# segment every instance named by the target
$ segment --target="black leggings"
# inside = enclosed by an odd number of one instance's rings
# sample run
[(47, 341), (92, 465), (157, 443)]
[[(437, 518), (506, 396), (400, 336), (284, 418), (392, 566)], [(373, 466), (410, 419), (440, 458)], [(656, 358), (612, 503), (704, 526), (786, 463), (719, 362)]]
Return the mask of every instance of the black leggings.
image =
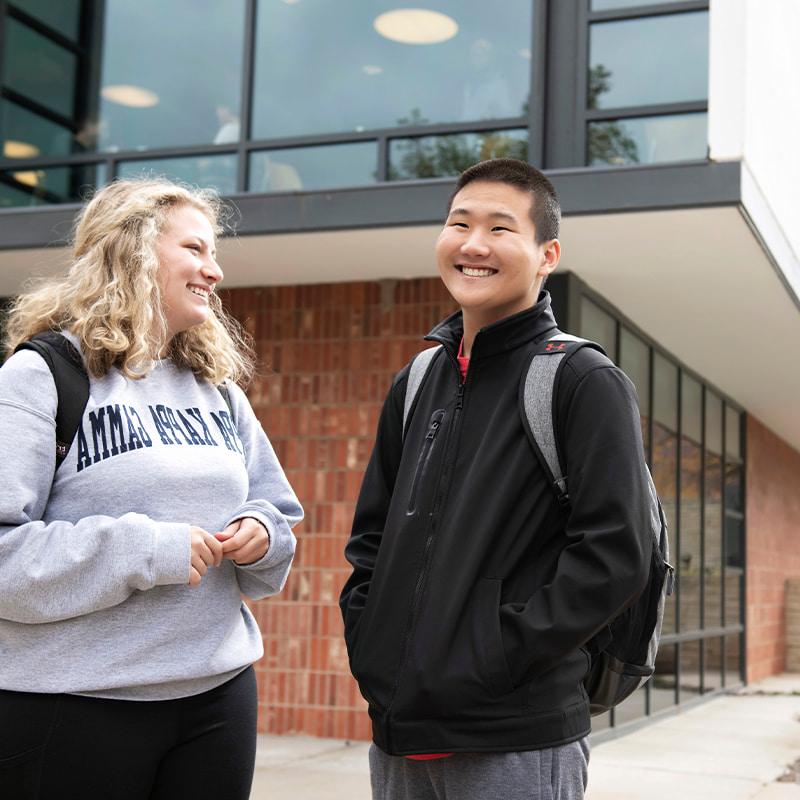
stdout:
[(252, 666), (216, 689), (192, 697), (161, 701), (106, 700), (65, 694), (40, 694), (0, 691), (0, 796), (6, 800), (177, 800), (247, 800), (251, 788), (255, 758), (257, 701), (255, 676)]

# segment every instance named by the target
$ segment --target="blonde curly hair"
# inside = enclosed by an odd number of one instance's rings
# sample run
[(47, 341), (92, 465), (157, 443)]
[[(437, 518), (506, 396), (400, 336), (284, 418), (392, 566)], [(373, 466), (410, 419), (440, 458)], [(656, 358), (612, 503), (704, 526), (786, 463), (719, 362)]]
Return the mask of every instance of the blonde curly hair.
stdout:
[(172, 210), (188, 204), (206, 215), (216, 234), (220, 234), (222, 206), (215, 192), (193, 189), (160, 179), (156, 180), (118, 180), (98, 191), (75, 221), (73, 262), (65, 274), (45, 281), (36, 288), (19, 296), (9, 308), (5, 326), (5, 356), (11, 355), (18, 344), (45, 330), (71, 330), (79, 339), (89, 374), (103, 378), (113, 366), (130, 379), (142, 379), (153, 368), (155, 360), (165, 354), (177, 365), (217, 384), (228, 378), (243, 384), (252, 376), (254, 365), (253, 349), (240, 325), (225, 312), (217, 294), (210, 295), (211, 312), (204, 322), (179, 333), (169, 340), (157, 276), (160, 267), (156, 251), (157, 239), (166, 226)]

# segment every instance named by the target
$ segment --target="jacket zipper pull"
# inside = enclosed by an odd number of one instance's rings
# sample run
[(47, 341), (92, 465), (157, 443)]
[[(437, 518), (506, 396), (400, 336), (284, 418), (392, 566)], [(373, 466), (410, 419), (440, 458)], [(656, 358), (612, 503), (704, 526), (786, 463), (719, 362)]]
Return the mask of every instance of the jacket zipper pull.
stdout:
[(460, 382), (458, 390), (456, 406), (455, 405), (456, 410), (460, 410), (462, 408), (463, 402), (464, 388), (465, 384)]
[(433, 420), (426, 435), (426, 439), (433, 440), (437, 433), (440, 426), (440, 420)]

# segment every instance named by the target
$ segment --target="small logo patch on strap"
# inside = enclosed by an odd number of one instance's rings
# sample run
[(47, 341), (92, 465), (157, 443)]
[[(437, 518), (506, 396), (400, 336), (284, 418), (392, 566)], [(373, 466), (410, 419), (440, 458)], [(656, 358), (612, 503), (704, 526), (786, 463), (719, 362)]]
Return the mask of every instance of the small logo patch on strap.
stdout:
[(542, 352), (545, 354), (551, 354), (560, 353), (564, 352), (567, 348), (568, 342), (549, 342), (544, 348)]

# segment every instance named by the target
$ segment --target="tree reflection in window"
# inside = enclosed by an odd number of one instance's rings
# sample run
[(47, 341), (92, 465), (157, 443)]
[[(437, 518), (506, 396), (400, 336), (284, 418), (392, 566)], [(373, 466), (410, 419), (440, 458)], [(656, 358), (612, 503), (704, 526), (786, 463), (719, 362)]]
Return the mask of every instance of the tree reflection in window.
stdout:
[[(589, 164), (604, 163), (612, 164), (639, 163), (638, 148), (636, 143), (625, 131), (618, 121), (608, 121), (589, 125), (587, 132), (587, 155)], [(598, 105), (598, 96), (610, 90), (612, 72), (602, 64), (596, 64), (590, 68), (588, 78), (587, 105), (589, 109), (596, 109)]]

